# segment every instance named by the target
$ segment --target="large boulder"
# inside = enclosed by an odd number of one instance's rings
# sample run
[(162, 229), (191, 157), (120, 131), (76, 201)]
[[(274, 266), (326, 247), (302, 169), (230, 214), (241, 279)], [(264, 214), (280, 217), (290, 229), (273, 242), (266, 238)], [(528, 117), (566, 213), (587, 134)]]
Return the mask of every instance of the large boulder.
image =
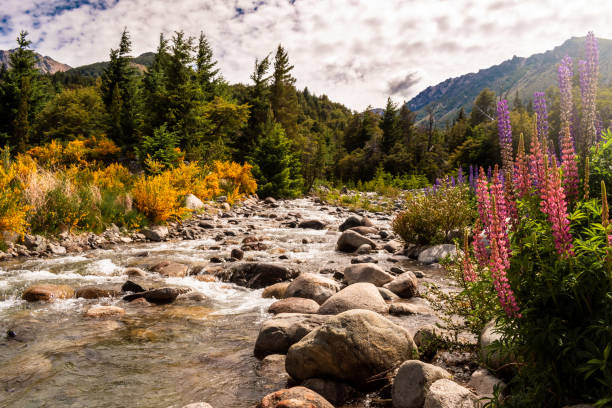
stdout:
[(226, 281), (250, 288), (259, 289), (281, 282), (295, 278), (299, 272), (281, 264), (267, 263), (241, 263), (235, 265), (228, 269), (216, 275)]
[(183, 264), (172, 261), (163, 261), (151, 267), (151, 271), (156, 272), (165, 277), (183, 277), (187, 275), (189, 269), (188, 265)]
[(254, 355), (259, 358), (272, 354), (285, 354), (291, 345), (297, 342), (310, 332), (325, 322), (329, 318), (326, 316), (314, 315), (310, 314), (282, 313), (263, 322), (256, 340), (254, 350)]
[(84, 286), (76, 289), (75, 294), (76, 298), (95, 299), (106, 297), (114, 297), (119, 296), (121, 292), (121, 288), (115, 285), (91, 285), (87, 286)]
[(386, 283), (383, 287), (390, 290), (397, 295), (403, 298), (410, 298), (414, 296), (418, 293), (418, 281), (414, 273), (410, 271), (403, 273), (395, 278), (390, 282)]
[(190, 210), (198, 210), (204, 207), (204, 204), (199, 198), (192, 194), (188, 194), (185, 198), (185, 208), (189, 209)]
[(403, 361), (417, 358), (418, 351), (408, 331), (374, 312), (366, 310), (350, 310), (331, 318), (320, 327), (312, 331), (289, 349), (286, 360), (286, 370), (293, 379), (301, 381), (311, 378), (331, 378), (365, 387), (369, 379), (390, 369)]
[(394, 408), (421, 408), (424, 404), (426, 392), (433, 383), (440, 379), (449, 379), (452, 377), (450, 373), (439, 367), (416, 360), (410, 360), (403, 363), (400, 367), (394, 379), (392, 390), (392, 402)]
[(74, 297), (74, 289), (71, 287), (66, 285), (44, 284), (37, 284), (29, 287), (22, 293), (22, 299), (30, 302), (41, 301), (52, 301), (56, 299), (65, 299)]
[(357, 227), (363, 225), (361, 224), (361, 220), (358, 216), (350, 215), (339, 227), (339, 231), (341, 231), (342, 232), (351, 228)]
[(299, 386), (294, 388), (280, 390), (265, 396), (262, 400), (256, 407), (259, 408), (334, 408), (333, 405), (326, 400), (322, 396), (307, 388)]
[(378, 234), (378, 230), (376, 228), (372, 227), (359, 226), (357, 227), (353, 227), (348, 230), (353, 231), (365, 236), (365, 235), (372, 234)]
[(295, 297), (285, 298), (286, 299), (279, 300), (274, 303), (269, 307), (268, 312), (273, 314), (286, 313), (301, 313), (310, 314), (317, 313), (319, 308), (319, 304), (313, 300), (304, 298)]
[(378, 287), (382, 286), (392, 281), (395, 278), (377, 265), (373, 263), (361, 263), (348, 266), (344, 271), (344, 280), (350, 285), (356, 283), (365, 282), (370, 283)]
[(285, 298), (285, 294), (287, 289), (292, 282), (286, 281), (284, 282), (280, 282), (269, 286), (264, 289), (262, 293), (262, 298), (272, 298), (281, 299)]
[(386, 313), (388, 310), (388, 306), (380, 294), (376, 286), (370, 283), (356, 283), (348, 286), (332, 296), (323, 303), (319, 309), (318, 313), (328, 315), (341, 313), (353, 309), (364, 309), (373, 311), (379, 313)]
[(430, 386), (425, 398), (424, 408), (474, 408), (479, 406), (478, 397), (466, 388), (459, 385), (448, 379), (441, 379), (436, 381)]
[(290, 283), (285, 292), (285, 297), (301, 297), (311, 299), (321, 304), (340, 290), (340, 285), (335, 281), (320, 275), (309, 273), (301, 273), (294, 281)]
[(447, 257), (455, 257), (457, 253), (455, 244), (440, 244), (426, 249), (419, 253), (418, 261), (425, 264), (432, 264), (438, 262)]
[(298, 228), (307, 229), (321, 230), (325, 228), (327, 224), (325, 222), (318, 220), (312, 219), (310, 220), (306, 220), (302, 221), (298, 224)]
[(501, 380), (491, 374), (488, 370), (481, 368), (472, 373), (468, 386), (475, 391), (477, 395), (481, 397), (492, 398), (496, 387), (502, 389), (505, 387), (505, 383)]
[(141, 231), (144, 236), (149, 240), (158, 242), (166, 239), (169, 233), (168, 227), (159, 225), (155, 225), (157, 226), (153, 226), (145, 228)]
[(501, 367), (512, 360), (509, 355), (498, 350), (494, 350), (493, 343), (501, 341), (502, 335), (496, 326), (495, 320), (491, 320), (483, 329), (479, 339), (480, 351), (479, 355), (482, 362), (487, 366), (493, 369), (497, 369)]
[(337, 242), (337, 249), (342, 252), (353, 252), (363, 245), (366, 244), (370, 246), (374, 249), (376, 248), (376, 244), (372, 240), (352, 230), (348, 230), (343, 232)]

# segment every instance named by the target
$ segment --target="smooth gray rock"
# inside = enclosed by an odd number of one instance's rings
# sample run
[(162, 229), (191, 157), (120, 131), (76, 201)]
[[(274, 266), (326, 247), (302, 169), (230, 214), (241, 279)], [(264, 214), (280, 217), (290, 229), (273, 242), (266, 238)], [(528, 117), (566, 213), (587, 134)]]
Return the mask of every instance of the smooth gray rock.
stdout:
[(371, 283), (378, 287), (393, 281), (394, 277), (375, 264), (371, 263), (362, 263), (349, 266), (344, 270), (344, 280), (350, 285), (355, 283), (364, 282)]
[(414, 296), (418, 293), (418, 281), (414, 273), (410, 271), (403, 273), (384, 285), (385, 288), (388, 289), (397, 295), (403, 298), (410, 298)]
[(340, 290), (340, 286), (336, 281), (317, 274), (307, 273), (301, 273), (295, 280), (290, 283), (285, 292), (284, 297), (301, 297), (311, 299), (320, 304), (324, 303), (329, 298)]
[(356, 283), (346, 287), (325, 301), (319, 309), (318, 314), (336, 314), (355, 309), (364, 309), (373, 311), (379, 313), (386, 313), (388, 310), (388, 306), (380, 294), (376, 286), (370, 283)]
[(160, 242), (166, 239), (169, 233), (168, 227), (159, 225), (156, 225), (145, 228), (141, 231), (144, 236), (148, 239), (152, 241)]
[(419, 253), (418, 261), (425, 264), (431, 264), (439, 262), (448, 256), (454, 258), (457, 253), (455, 244), (440, 244), (426, 249)]
[(392, 402), (394, 408), (421, 408), (424, 404), (426, 392), (433, 383), (440, 379), (452, 379), (451, 374), (442, 368), (416, 360), (410, 360), (403, 363), (400, 367), (394, 379), (392, 390)]
[(505, 387), (504, 382), (498, 378), (494, 376), (486, 369), (481, 368), (472, 373), (468, 386), (474, 390), (479, 397), (486, 397), (490, 398), (493, 396), (495, 387), (497, 386), (501, 388)]
[(204, 204), (199, 198), (192, 194), (188, 194), (185, 198), (185, 208), (192, 210), (198, 210), (204, 207)]
[(254, 355), (259, 358), (272, 354), (285, 354), (291, 345), (299, 341), (306, 335), (329, 319), (329, 317), (325, 316), (308, 314), (288, 313), (281, 313), (270, 319), (263, 322), (256, 340), (254, 350)]
[(430, 386), (425, 398), (424, 408), (475, 408), (479, 406), (478, 399), (476, 395), (466, 388), (459, 385), (448, 379), (441, 379), (436, 381)]
[(371, 245), (372, 249), (376, 249), (376, 245), (373, 241), (366, 237), (354, 231), (348, 230), (343, 232), (337, 242), (337, 249), (342, 252), (352, 252), (356, 251), (359, 247), (365, 244)]

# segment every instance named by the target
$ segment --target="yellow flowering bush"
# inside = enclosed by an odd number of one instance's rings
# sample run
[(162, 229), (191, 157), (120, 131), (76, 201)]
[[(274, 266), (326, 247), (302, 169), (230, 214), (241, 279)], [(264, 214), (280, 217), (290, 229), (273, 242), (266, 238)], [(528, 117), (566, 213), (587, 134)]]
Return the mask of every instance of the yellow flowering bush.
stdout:
[(10, 163), (8, 156), (8, 149), (0, 149), (3, 157), (3, 162), (0, 166), (0, 231), (12, 231), (22, 235), (26, 232), (28, 224), (26, 219), (28, 208), (23, 201), (23, 195), (22, 191), (23, 185), (20, 180), (20, 171), (24, 170), (23, 163)]
[(133, 199), (135, 207), (155, 222), (164, 222), (172, 218), (180, 218), (190, 212), (181, 206), (182, 196), (172, 183), (172, 171), (167, 171), (157, 175), (147, 176), (143, 176), (138, 179), (134, 185), (132, 192)]
[(92, 176), (93, 180), (93, 183), (101, 189), (120, 191), (126, 190), (133, 182), (133, 176), (127, 168), (117, 163), (113, 163), (102, 169), (94, 171)]
[(253, 194), (257, 189), (257, 184), (251, 172), (252, 166), (247, 163), (243, 165), (233, 162), (226, 162), (214, 161), (214, 172), (218, 177), (221, 190), (227, 195), (228, 200), (231, 204), (240, 199), (246, 194)]
[(61, 169), (72, 165), (83, 168), (94, 167), (101, 161), (107, 161), (114, 158), (120, 152), (120, 148), (113, 142), (103, 137), (92, 136), (86, 139), (78, 139), (63, 143), (54, 139), (48, 144), (41, 146), (37, 146), (29, 150), (27, 154), (38, 162), (42, 167), (50, 169)]

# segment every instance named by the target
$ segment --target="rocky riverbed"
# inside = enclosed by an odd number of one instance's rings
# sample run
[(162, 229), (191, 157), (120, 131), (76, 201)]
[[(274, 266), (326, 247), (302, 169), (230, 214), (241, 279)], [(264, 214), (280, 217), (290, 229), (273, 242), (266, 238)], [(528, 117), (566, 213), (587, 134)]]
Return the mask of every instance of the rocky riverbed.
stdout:
[[(52, 241), (33, 236), (7, 250), (0, 265), (0, 407), (180, 407), (204, 401), (214, 407), (260, 407), (386, 406), (433, 406), (448, 393), (469, 405), (477, 393), (486, 394), (490, 389), (473, 382), (474, 356), (439, 352), (431, 361), (444, 369), (402, 367), (391, 385), (400, 363), (418, 358), (417, 348), (437, 319), (428, 302), (418, 295), (427, 281), (452, 289), (443, 272), (434, 262), (452, 249), (447, 247), (406, 251), (390, 230), (391, 215), (380, 213), (355, 213), (306, 199), (279, 201), (252, 198), (233, 208), (210, 209), (180, 224), (127, 234), (113, 228), (100, 235), (68, 236)], [(402, 402), (405, 378), (414, 378), (413, 370), (426, 375), (422, 401), (414, 405)], [(426, 266), (405, 255), (416, 257), (434, 266)]]

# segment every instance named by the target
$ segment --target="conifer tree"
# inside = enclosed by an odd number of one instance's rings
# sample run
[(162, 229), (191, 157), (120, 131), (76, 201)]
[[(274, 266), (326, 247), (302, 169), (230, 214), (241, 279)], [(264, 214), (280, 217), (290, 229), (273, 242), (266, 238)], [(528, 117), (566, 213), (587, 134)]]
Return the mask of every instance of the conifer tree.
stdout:
[(143, 133), (147, 135), (151, 135), (153, 130), (163, 125), (167, 120), (167, 114), (169, 107), (169, 103), (166, 88), (166, 69), (169, 60), (168, 47), (168, 41), (163, 34), (160, 34), (159, 44), (156, 51), (151, 67), (145, 74), (143, 82), (143, 96), (145, 120), (143, 122)]
[(216, 68), (217, 62), (213, 56), (213, 52), (207, 39), (202, 31), (199, 38), (195, 60), (196, 76), (197, 81), (202, 89), (206, 100), (211, 100), (214, 96), (215, 86), (218, 80), (217, 76), (220, 70)]
[(294, 86), (295, 78), (290, 74), (294, 67), (290, 65), (287, 52), (280, 44), (275, 55), (274, 66), (274, 71), (272, 79), (271, 92), (271, 106), (274, 118), (277, 122), (281, 124), (290, 140), (293, 140), (297, 134), (297, 127), (298, 107), (296, 91)]
[(400, 139), (400, 133), (398, 113), (397, 105), (389, 97), (383, 115), (381, 123), (382, 137), (382, 150), (386, 155), (390, 152), (392, 148)]

